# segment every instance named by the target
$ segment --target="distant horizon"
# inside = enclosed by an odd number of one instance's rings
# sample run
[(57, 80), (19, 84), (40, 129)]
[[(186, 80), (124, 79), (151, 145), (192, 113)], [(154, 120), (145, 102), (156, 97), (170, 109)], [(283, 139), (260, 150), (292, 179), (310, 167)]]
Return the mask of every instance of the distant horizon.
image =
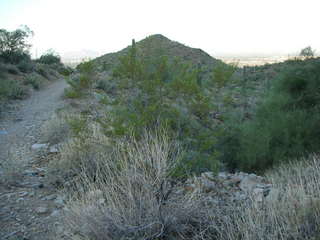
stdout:
[(315, 0), (306, 0), (302, 2), (297, 0), (276, 0), (262, 1), (250, 0), (234, 1), (204, 0), (197, 2), (189, 0), (184, 0), (153, 2), (145, 0), (132, 1), (126, 0), (108, 1), (94, 0), (54, 0), (0, 0), (0, 17), (1, 27), (12, 31), (22, 25), (27, 25), (34, 31), (35, 35), (32, 40), (33, 47), (30, 52), (40, 55), (49, 49), (54, 49), (62, 56), (70, 52), (77, 52), (86, 49), (102, 54), (119, 51), (130, 44), (133, 37), (138, 41), (150, 35), (160, 33), (173, 40), (194, 48), (200, 48), (212, 56), (267, 55), (273, 54), (290, 55), (300, 51), (304, 47), (310, 46), (316, 50), (320, 51), (320, 36), (317, 32), (319, 3)]

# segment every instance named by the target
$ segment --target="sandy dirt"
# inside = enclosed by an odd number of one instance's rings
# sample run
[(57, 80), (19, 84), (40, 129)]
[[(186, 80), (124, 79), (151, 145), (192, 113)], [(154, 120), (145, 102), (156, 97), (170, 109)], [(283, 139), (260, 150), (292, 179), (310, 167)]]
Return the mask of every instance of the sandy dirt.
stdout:
[[(57, 109), (63, 107), (64, 103), (62, 97), (63, 92), (67, 85), (63, 79), (52, 83), (40, 91), (36, 91), (27, 99), (10, 104), (7, 109), (2, 115), (0, 121), (0, 181), (0, 213), (0, 239), (3, 240), (7, 239), (41, 240), (49, 239), (51, 230), (59, 225), (59, 219), (63, 205), (63, 200), (57, 193), (56, 189), (45, 183), (44, 178), (46, 174), (45, 164), (41, 160), (41, 154), (30, 147), (34, 144), (40, 142), (40, 130), (45, 121), (49, 120)], [(11, 183), (7, 183), (4, 176), (8, 173), (4, 163), (11, 163)], [(57, 235), (56, 239), (64, 239)]]

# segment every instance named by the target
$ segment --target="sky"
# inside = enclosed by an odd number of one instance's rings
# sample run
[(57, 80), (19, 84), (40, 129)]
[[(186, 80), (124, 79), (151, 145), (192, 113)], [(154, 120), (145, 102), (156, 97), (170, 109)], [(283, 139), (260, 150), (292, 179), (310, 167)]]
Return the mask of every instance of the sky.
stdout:
[(49, 49), (53, 49), (61, 55), (85, 50), (101, 54), (118, 51), (130, 44), (133, 38), (138, 41), (152, 34), (160, 34), (191, 47), (200, 48), (213, 56), (225, 55), (268, 54), (292, 54), (307, 46), (320, 50), (319, 14), (320, 0), (199, 0), (60, 0), (0, 0), (0, 27), (9, 30), (14, 30), (23, 24), (29, 26), (35, 34), (31, 41), (33, 45), (31, 52), (39, 55)]

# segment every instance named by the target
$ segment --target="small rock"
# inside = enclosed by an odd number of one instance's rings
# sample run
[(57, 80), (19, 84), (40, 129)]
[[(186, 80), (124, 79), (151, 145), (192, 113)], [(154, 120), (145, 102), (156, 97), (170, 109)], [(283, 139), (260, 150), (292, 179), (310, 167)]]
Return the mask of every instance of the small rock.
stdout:
[(228, 178), (228, 174), (225, 172), (220, 172), (219, 174), (218, 172), (218, 177), (223, 179), (227, 179)]
[(33, 188), (44, 188), (44, 184), (42, 183), (37, 183), (30, 186)]
[(41, 200), (46, 201), (48, 201), (56, 199), (57, 196), (54, 194), (46, 196), (42, 198), (41, 199)]
[(234, 184), (238, 184), (239, 183), (243, 180), (244, 176), (242, 175), (233, 175), (229, 181)]
[(260, 188), (257, 188), (253, 189), (253, 199), (257, 202), (262, 202), (264, 197), (264, 190)]
[(36, 213), (39, 214), (43, 214), (48, 213), (49, 209), (48, 211), (48, 208), (44, 207), (39, 207), (35, 209)]
[(26, 176), (37, 176), (39, 174), (38, 171), (34, 170), (25, 170), (23, 174)]
[(254, 174), (250, 174), (242, 179), (239, 185), (240, 189), (247, 192), (251, 192), (257, 185), (262, 184), (262, 178), (259, 177)]
[(24, 197), (28, 195), (30, 193), (26, 192), (20, 192), (19, 195), (20, 197)]
[(60, 211), (59, 210), (55, 210), (49, 215), (52, 217), (56, 217), (60, 215)]
[(57, 145), (54, 145), (49, 148), (49, 153), (59, 153), (59, 150)]
[(64, 205), (64, 199), (60, 196), (58, 196), (54, 201), (55, 204), (62, 206)]
[(48, 144), (33, 144), (31, 147), (32, 150), (39, 150), (44, 149), (48, 147)]

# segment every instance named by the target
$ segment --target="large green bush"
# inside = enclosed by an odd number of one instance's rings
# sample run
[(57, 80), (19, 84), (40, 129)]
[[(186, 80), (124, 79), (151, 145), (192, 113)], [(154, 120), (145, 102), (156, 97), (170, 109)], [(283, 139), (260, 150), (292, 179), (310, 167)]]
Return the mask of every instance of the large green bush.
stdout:
[(307, 153), (320, 150), (320, 97), (319, 93), (320, 87), (320, 63), (318, 59), (313, 61), (297, 61), (286, 68), (274, 82), (273, 86), (263, 103), (258, 107), (254, 117), (242, 123), (235, 124), (229, 128), (228, 132), (221, 143), (223, 151), (222, 157), (229, 167), (249, 171), (253, 170), (262, 171), (269, 167), (292, 158), (299, 157)]
[(134, 41), (128, 54), (120, 59), (120, 63), (113, 72), (113, 77), (110, 81), (117, 85), (111, 94), (110, 100), (105, 102), (111, 110), (108, 110), (106, 118), (101, 121), (107, 135), (114, 137), (121, 137), (133, 134), (137, 138), (141, 137), (145, 130), (153, 130), (159, 128), (166, 128), (172, 136), (176, 138), (183, 146), (187, 150), (182, 163), (179, 168), (179, 175), (188, 172), (197, 172), (216, 169), (217, 165), (217, 153), (215, 147), (217, 132), (211, 114), (214, 109), (212, 101), (212, 95), (209, 90), (210, 80), (203, 84), (199, 76), (201, 70), (186, 63), (177, 60), (170, 60), (165, 56), (146, 56), (142, 53), (138, 52)]
[(38, 59), (36, 61), (43, 64), (61, 64), (61, 57), (57, 53), (52, 50), (49, 50), (45, 53)]
[(92, 90), (93, 86), (95, 83), (95, 78), (94, 67), (92, 62), (88, 61), (89, 62), (84, 62), (78, 65), (77, 69), (79, 73), (78, 74), (74, 74), (70, 76), (67, 78), (67, 82), (70, 86), (70, 88), (66, 89), (65, 92), (65, 97), (70, 98), (79, 98), (86, 95), (86, 94)]
[(17, 64), (22, 61), (30, 60), (30, 55), (28, 51), (31, 45), (27, 42), (28, 38), (33, 35), (33, 33), (27, 26), (23, 26), (22, 28), (14, 30), (15, 31), (8, 31), (5, 29), (0, 29), (0, 60), (6, 63)]

